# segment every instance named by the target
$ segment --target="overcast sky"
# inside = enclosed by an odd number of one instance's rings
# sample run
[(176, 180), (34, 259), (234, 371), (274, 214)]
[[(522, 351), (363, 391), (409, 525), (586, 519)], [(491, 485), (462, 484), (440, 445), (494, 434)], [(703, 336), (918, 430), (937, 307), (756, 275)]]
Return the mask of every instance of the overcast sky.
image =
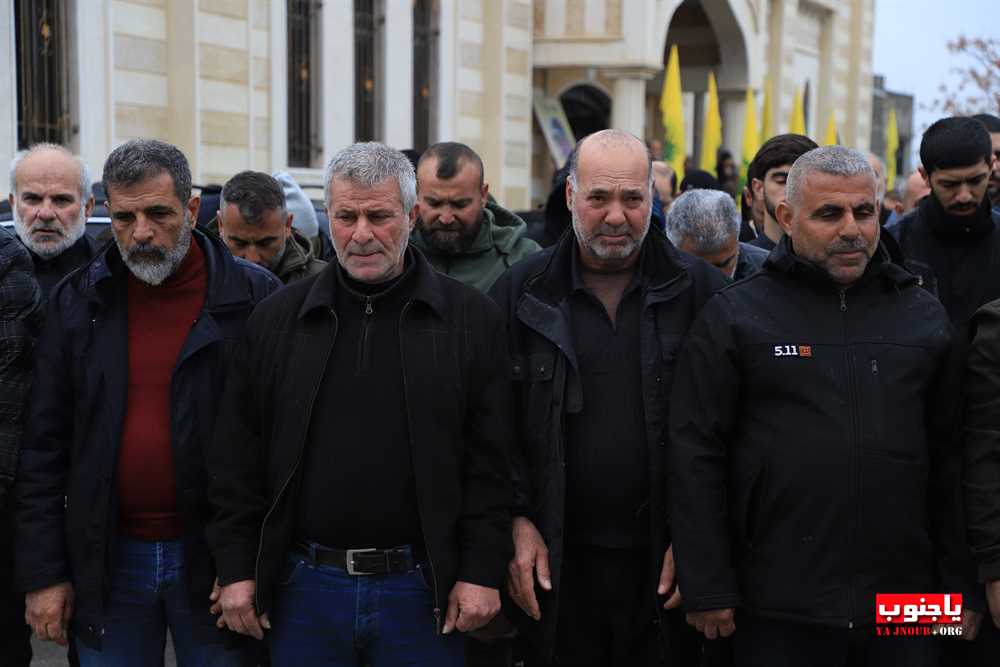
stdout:
[(873, 73), (885, 75), (887, 89), (914, 95), (915, 118), (914, 123), (915, 142), (913, 148), (914, 157), (918, 154), (920, 133), (938, 116), (921, 108), (939, 97), (938, 86), (943, 83), (954, 89), (957, 77), (949, 70), (963, 63), (962, 58), (949, 52), (946, 43), (962, 34), (968, 37), (1000, 37), (1000, 0), (875, 0), (875, 39), (873, 59)]

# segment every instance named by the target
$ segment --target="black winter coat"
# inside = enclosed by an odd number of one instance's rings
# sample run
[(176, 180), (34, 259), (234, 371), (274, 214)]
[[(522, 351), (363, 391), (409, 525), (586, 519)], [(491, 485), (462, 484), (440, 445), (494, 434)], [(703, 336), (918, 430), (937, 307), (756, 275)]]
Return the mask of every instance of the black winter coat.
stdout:
[(783, 238), (759, 273), (720, 292), (706, 305), (681, 353), (671, 415), (670, 489), (679, 584), (688, 611), (743, 607), (757, 614), (841, 627), (873, 620), (876, 592), (970, 592), (973, 582), (963, 578), (966, 548), (960, 517), (960, 450), (957, 445), (958, 373), (953, 332), (943, 308), (909, 273), (889, 262), (882, 246), (861, 280), (846, 291), (791, 252), (789, 239)]
[[(509, 452), (511, 423), (509, 385), (501, 313), (486, 296), (436, 272), (416, 248), (409, 248), (407, 262), (413, 262), (413, 293), (400, 318), (400, 338), (411, 451), (422, 531), (433, 576), (438, 618), (428, 621), (428, 631), (442, 623), (449, 593), (458, 580), (500, 589), (511, 552)], [(338, 373), (327, 366), (337, 335), (338, 317), (335, 311), (338, 263), (332, 261), (320, 274), (296, 282), (262, 303), (251, 317), (221, 405), (222, 418), (209, 464), (213, 479), (209, 496), (217, 511), (207, 535), (219, 569), (220, 583), (256, 579), (256, 606), (260, 614), (271, 610), (280, 565), (294, 541), (301, 476), (299, 472), (312, 413), (323, 408), (314, 404), (325, 373)]]
[[(538, 528), (548, 547), (553, 591), (547, 592), (536, 586), (542, 618), (539, 624), (511, 610), (529, 639), (547, 657), (553, 652), (558, 609), (565, 514), (565, 426), (567, 415), (582, 410), (583, 399), (573, 342), (569, 309), (572, 253), (578, 252), (574, 232), (567, 230), (557, 244), (516, 264), (503, 275), (490, 292), (507, 316), (507, 339), (512, 358), (515, 392), (516, 435), (513, 461), (515, 516), (527, 516)], [(668, 399), (679, 348), (698, 311), (714, 291), (726, 284), (723, 275), (707, 263), (677, 251), (661, 230), (651, 227), (643, 246), (641, 289), (642, 306), (640, 328), (641, 368), (650, 481), (650, 604), (663, 612), (654, 595), (663, 558), (670, 541), (670, 525), (665, 498)]]
[[(99, 620), (110, 584), (109, 575), (118, 522), (117, 467), (128, 383), (127, 270), (114, 244), (57, 285), (50, 296), (47, 320), (37, 356), (15, 494), (16, 552), (16, 589), (30, 592), (69, 580), (76, 590), (75, 633), (85, 642), (99, 649), (101, 632)], [(204, 252), (208, 277), (205, 303), (182, 348), (174, 370), (171, 391), (171, 419), (178, 505), (182, 520), (185, 564), (193, 609), (200, 629), (214, 633), (214, 620), (205, 606), (215, 574), (203, 532), (210, 513), (206, 497), (208, 479), (204, 464), (205, 446), (212, 442), (219, 398), (234, 344), (255, 304), (281, 285), (270, 273), (251, 263), (233, 258), (219, 239), (194, 230), (194, 239)]]

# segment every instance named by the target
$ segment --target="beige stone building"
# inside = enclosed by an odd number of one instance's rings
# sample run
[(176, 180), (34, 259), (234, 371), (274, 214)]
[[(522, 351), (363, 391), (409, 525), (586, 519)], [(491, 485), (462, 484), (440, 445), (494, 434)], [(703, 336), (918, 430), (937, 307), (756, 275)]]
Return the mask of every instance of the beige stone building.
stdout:
[(833, 109), (843, 143), (867, 149), (871, 126), (873, 0), (481, 0), (13, 0), (0, 23), (0, 89), (8, 103), (0, 106), (0, 154), (9, 156), (28, 142), (45, 139), (63, 142), (81, 153), (96, 172), (111, 148), (134, 136), (156, 137), (178, 144), (191, 159), (196, 183), (221, 182), (240, 169), (290, 170), (305, 184), (320, 184), (322, 166), (337, 149), (359, 139), (378, 139), (404, 149), (450, 138), (468, 143), (483, 155), (492, 192), (512, 209), (528, 208), (545, 196), (553, 164), (533, 113), (535, 95), (559, 98), (576, 133), (614, 125), (651, 138), (662, 135), (658, 103), (665, 57), (671, 43), (679, 46), (690, 153), (697, 154), (708, 70), (718, 78), (725, 145), (740, 157), (746, 87), (755, 88), (759, 105), (766, 75), (775, 83), (776, 131), (786, 130), (795, 89), (807, 90), (807, 122), (810, 133), (820, 136)]

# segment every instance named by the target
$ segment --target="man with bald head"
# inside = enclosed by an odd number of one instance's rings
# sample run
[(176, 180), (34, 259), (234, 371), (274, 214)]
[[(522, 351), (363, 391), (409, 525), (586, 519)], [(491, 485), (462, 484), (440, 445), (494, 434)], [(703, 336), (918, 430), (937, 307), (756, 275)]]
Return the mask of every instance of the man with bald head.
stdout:
[[(863, 154), (837, 145), (805, 152), (788, 171), (785, 197), (775, 213), (785, 235), (758, 273), (717, 293), (704, 308), (681, 351), (670, 419), (669, 488), (677, 571), (689, 622), (711, 640), (735, 632), (736, 666), (806, 665), (828, 667), (937, 664), (939, 638), (887, 638), (875, 636), (875, 593), (890, 591), (971, 592), (974, 588), (961, 567), (965, 552), (958, 502), (960, 451), (951, 443), (958, 396), (954, 338), (944, 309), (911, 274), (892, 262), (880, 239), (876, 177)], [(964, 639), (976, 636), (978, 614), (963, 612)]]
[(509, 610), (538, 664), (607, 665), (658, 665), (664, 645), (684, 664), (692, 663), (698, 644), (674, 609), (680, 605), (664, 496), (666, 408), (679, 345), (704, 301), (725, 282), (722, 274), (701, 261), (679, 253), (650, 221), (653, 180), (649, 156), (641, 140), (621, 130), (604, 130), (580, 141), (571, 162), (565, 193), (574, 231), (551, 247), (509, 269), (490, 292), (505, 311), (518, 411), (515, 463), (514, 557), (508, 568), (508, 592), (521, 611)]
[(61, 146), (42, 142), (16, 155), (11, 164), (9, 201), (18, 238), (31, 254), (37, 279), (45, 297), (56, 283), (73, 270), (89, 261), (96, 253), (99, 245), (85, 234), (86, 222), (94, 206), (89, 173), (83, 161)]

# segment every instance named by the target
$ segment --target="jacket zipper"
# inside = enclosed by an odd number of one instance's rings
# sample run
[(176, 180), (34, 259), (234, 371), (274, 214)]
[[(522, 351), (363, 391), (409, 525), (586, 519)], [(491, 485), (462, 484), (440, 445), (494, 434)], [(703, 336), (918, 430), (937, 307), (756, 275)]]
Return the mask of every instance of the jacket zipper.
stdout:
[(356, 362), (356, 368), (360, 373), (367, 374), (369, 370), (368, 365), (368, 343), (370, 327), (373, 318), (374, 310), (373, 308), (374, 296), (366, 296), (364, 312), (365, 316), (363, 320), (358, 349), (358, 354)]
[[(853, 546), (856, 541), (858, 530), (858, 519), (860, 491), (860, 445), (859, 440), (856, 409), (860, 402), (858, 398), (857, 379), (855, 371), (855, 355), (851, 349), (848, 334), (846, 314), (842, 317), (844, 341), (848, 366), (849, 378), (852, 439), (852, 457), (851, 461), (852, 485), (854, 493), (854, 505), (851, 519), (852, 523), (849, 544)], [(854, 566), (850, 566), (851, 577), (848, 587), (850, 605), (848, 623), (848, 629), (854, 629), (853, 617), (856, 611)], [(841, 289), (839, 293), (841, 313), (847, 313), (846, 294), (846, 289)], [(872, 371), (877, 373), (877, 364), (873, 359), (872, 364)]]
[[(257, 611), (261, 607), (259, 597), (260, 588), (257, 584), (260, 573), (259, 567), (262, 553), (264, 536), (267, 522), (277, 506), (299, 467), (304, 453), (304, 444), (303, 442), (292, 469), (280, 489), (263, 520), (261, 526), (257, 556), (256, 555), (254, 578), (255, 583), (254, 600)], [(309, 424), (318, 393), (322, 382), (322, 373), (320, 379), (314, 387), (306, 416), (306, 424)], [(336, 337), (337, 321), (335, 310), (330, 306), (329, 313), (334, 322), (334, 338)], [(332, 344), (328, 347), (324, 363), (323, 373), (328, 362), (332, 348)]]
[[(439, 601), (437, 571), (434, 565), (431, 550), (427, 545), (428, 533), (424, 524), (424, 518), (425, 514), (422, 510), (422, 505), (419, 491), (417, 494), (418, 514), (425, 543), (425, 549), (430, 567), (433, 583), (434, 605), (433, 613), (435, 621), (435, 635), (441, 635), (441, 610), (438, 604)], [(408, 390), (405, 367), (405, 354), (403, 348), (404, 333), (403, 328), (405, 317), (413, 301), (408, 301), (404, 304), (399, 321), (399, 340), (401, 359), (403, 363), (403, 374), (404, 396), (408, 395)], [(411, 452), (411, 466), (414, 458)], [(416, 470), (414, 469), (414, 475), (416, 481)]]

